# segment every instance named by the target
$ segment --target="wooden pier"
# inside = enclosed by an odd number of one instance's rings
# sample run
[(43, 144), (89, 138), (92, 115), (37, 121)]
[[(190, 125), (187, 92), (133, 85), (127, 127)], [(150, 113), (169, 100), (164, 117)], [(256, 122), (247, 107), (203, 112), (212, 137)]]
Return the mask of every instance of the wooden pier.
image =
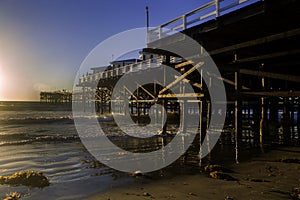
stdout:
[[(130, 97), (129, 103), (131, 116), (137, 121), (148, 116), (151, 106), (158, 103), (164, 106), (168, 116), (173, 116), (176, 120), (181, 112), (187, 112), (191, 115), (198, 114), (202, 120), (199, 125), (201, 134), (205, 135), (211, 113), (218, 112), (217, 110), (211, 110), (208, 89), (216, 80), (224, 81), (227, 97), (227, 110), (219, 112), (226, 112), (226, 123), (219, 142), (234, 144), (237, 150), (246, 146), (255, 147), (273, 143), (292, 145), (300, 145), (300, 118), (298, 114), (300, 107), (300, 78), (299, 61), (300, 51), (298, 45), (299, 41), (300, 27), (297, 21), (300, 17), (300, 3), (296, 0), (271, 0), (259, 1), (231, 12), (230, 9), (248, 1), (220, 1), (216, 0), (204, 5), (169, 22), (149, 30), (147, 48), (143, 49), (144, 60), (135, 62), (109, 69), (103, 72), (96, 72), (80, 78), (78, 86), (82, 88), (81, 96), (76, 99), (86, 102), (90, 102), (90, 106), (96, 106), (96, 111), (102, 114), (111, 112), (111, 96), (113, 88), (122, 75), (126, 73), (136, 73), (164, 64), (178, 71), (182, 75), (174, 78), (170, 86), (163, 87), (158, 83), (146, 85), (137, 85), (137, 89), (132, 93), (128, 92)], [(166, 46), (178, 45), (182, 41), (176, 40), (176, 31), (180, 31), (197, 41), (207, 50), (219, 69), (221, 76), (204, 72), (198, 73), (195, 67), (202, 67), (201, 60), (197, 63), (193, 63), (189, 60), (165, 51)], [(169, 91), (171, 86), (179, 87), (181, 92), (185, 90), (183, 82), (191, 84), (195, 92), (192, 94), (188, 93), (174, 94)], [(197, 98), (196, 104), (201, 108), (195, 111), (192, 106), (183, 110), (182, 105), (183, 100), (187, 100), (191, 97)], [(203, 81), (203, 76), (209, 77), (209, 83)], [(201, 54), (201, 49), (195, 51), (197, 55)], [(90, 87), (96, 82), (97, 88)], [(162, 131), (166, 131), (168, 126), (164, 126)], [(125, 112), (121, 105), (120, 112)], [(238, 163), (238, 153), (235, 159)]]
[(59, 104), (66, 103), (71, 103), (72, 101), (72, 92), (67, 91), (65, 90), (61, 90), (63, 91), (46, 92), (40, 92), (40, 102), (53, 103), (61, 103)]

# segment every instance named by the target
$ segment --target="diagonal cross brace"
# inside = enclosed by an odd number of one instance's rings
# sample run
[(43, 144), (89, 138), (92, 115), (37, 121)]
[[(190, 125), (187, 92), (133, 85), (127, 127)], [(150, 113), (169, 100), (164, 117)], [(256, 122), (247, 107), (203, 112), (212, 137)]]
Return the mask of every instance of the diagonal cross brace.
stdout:
[(130, 94), (130, 95), (134, 97), (134, 99), (138, 100), (138, 98), (125, 86), (124, 85), (124, 89), (128, 91)]
[(166, 91), (171, 88), (186, 77), (193, 72), (199, 68), (204, 64), (204, 62), (200, 62), (198, 63), (186, 72), (179, 77), (175, 79), (175, 80), (160, 91), (159, 94), (161, 94), (165, 92)]
[(144, 91), (150, 96), (154, 99), (155, 99), (155, 96), (143, 87), (143, 86), (136, 82), (136, 83), (138, 86), (140, 88)]

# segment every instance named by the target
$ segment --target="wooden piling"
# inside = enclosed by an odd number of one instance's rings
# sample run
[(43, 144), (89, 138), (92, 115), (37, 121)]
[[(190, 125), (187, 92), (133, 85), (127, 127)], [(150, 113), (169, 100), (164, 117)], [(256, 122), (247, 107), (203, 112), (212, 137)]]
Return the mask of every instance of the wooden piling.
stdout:
[(242, 127), (242, 121), (241, 123), (242, 117), (241, 101), (240, 92), (241, 90), (240, 75), (238, 68), (237, 71), (235, 73), (235, 89), (236, 93), (235, 98), (235, 160), (238, 165), (239, 161), (239, 145), (241, 141)]
[[(263, 95), (261, 98), (261, 113), (260, 128), (259, 132), (260, 138), (260, 146), (262, 154), (264, 152), (263, 145), (263, 137), (265, 118), (265, 98)], [(261, 81), (261, 87), (264, 92), (265, 89), (265, 80), (264, 76), (262, 76)], [(262, 70), (264, 65), (264, 64), (262, 64), (261, 67)]]
[(202, 136), (202, 127), (203, 111), (203, 104), (201, 100), (199, 103), (199, 142), (200, 146), (199, 153), (199, 165), (201, 169), (202, 165), (202, 155), (203, 151), (202, 146), (203, 141)]
[(298, 102), (297, 107), (298, 105), (297, 112), (297, 128), (298, 140), (297, 145), (300, 145), (300, 115), (299, 117), (300, 109), (300, 100), (298, 97)]
[(212, 148), (210, 144), (210, 135), (211, 133), (209, 132), (210, 118), (211, 109), (211, 105), (209, 101), (207, 101), (207, 106), (206, 110), (207, 108), (206, 123), (206, 138), (207, 146), (208, 156), (208, 160), (211, 161), (211, 148)]

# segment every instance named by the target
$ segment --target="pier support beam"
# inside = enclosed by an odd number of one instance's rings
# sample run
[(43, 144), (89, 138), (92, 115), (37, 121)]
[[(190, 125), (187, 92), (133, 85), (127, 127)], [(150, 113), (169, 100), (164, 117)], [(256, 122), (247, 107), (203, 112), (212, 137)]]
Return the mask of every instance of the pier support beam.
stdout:
[(298, 103), (297, 107), (298, 105), (297, 112), (298, 110), (297, 115), (297, 130), (298, 138), (297, 145), (300, 145), (300, 115), (299, 117), (300, 109), (300, 100), (298, 97)]
[[(263, 95), (261, 98), (261, 112), (260, 129), (259, 133), (260, 139), (260, 146), (262, 154), (264, 152), (263, 145), (263, 137), (265, 118), (265, 98)], [(265, 80), (264, 76), (262, 76), (261, 81), (262, 90), (264, 91), (265, 89)], [(261, 68), (263, 68), (263, 64), (262, 63)]]
[(199, 165), (201, 169), (202, 165), (202, 154), (203, 156), (202, 145), (203, 141), (202, 136), (202, 124), (203, 114), (202, 109), (203, 111), (203, 104), (201, 100), (199, 103), (199, 110), (200, 108), (199, 113), (199, 142), (200, 146), (199, 153)]
[(242, 112), (241, 105), (242, 103), (240, 94), (241, 88), (241, 86), (240, 73), (238, 69), (237, 70), (235, 73), (235, 89), (236, 93), (235, 98), (235, 160), (238, 165), (239, 161), (239, 146), (241, 142), (242, 130)]
[(278, 118), (279, 120), (278, 113), (278, 98), (274, 97), (269, 97), (269, 112), (270, 110), (269, 117), (269, 121), (272, 127), (271, 131), (274, 131), (270, 133), (272, 136), (272, 140), (278, 142), (279, 139), (278, 134)]
[(208, 100), (207, 103), (207, 108), (206, 123), (206, 140), (207, 144), (208, 158), (209, 162), (211, 162), (211, 149), (210, 140), (210, 136), (211, 132), (210, 134), (209, 130), (210, 117), (211, 109), (210, 111), (211, 107), (211, 104)]
[(162, 134), (165, 134), (166, 133), (167, 123), (167, 99), (163, 100), (162, 101), (163, 107), (165, 110), (166, 111), (165, 113), (163, 109), (162, 111), (162, 119), (161, 117), (162, 123)]
[(82, 87), (82, 95), (83, 109), (84, 113), (86, 110), (86, 87)]
[(288, 98), (284, 98), (283, 112), (281, 118), (281, 125), (283, 141), (284, 144), (291, 144), (291, 133), (290, 128), (291, 122), (289, 106)]

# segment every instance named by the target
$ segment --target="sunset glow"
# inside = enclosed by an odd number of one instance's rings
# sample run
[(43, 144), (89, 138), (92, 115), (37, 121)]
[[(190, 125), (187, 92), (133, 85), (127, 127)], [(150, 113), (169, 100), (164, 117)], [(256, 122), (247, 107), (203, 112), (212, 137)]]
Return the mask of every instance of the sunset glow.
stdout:
[[(134, 1), (130, 2), (124, 1), (96, 1), (92, 0), (89, 4), (83, 1), (73, 6), (66, 2), (56, 1), (42, 1), (34, 0), (29, 3), (21, 0), (17, 5), (11, 1), (0, 1), (0, 53), (2, 68), (0, 68), (0, 100), (13, 101), (39, 101), (39, 94), (41, 89), (45, 90), (54, 88), (58, 90), (63, 89), (71, 90), (76, 73), (83, 60), (92, 49), (100, 42), (117, 33), (136, 27), (145, 27), (145, 23), (146, 15), (145, 11), (146, 1)], [(160, 1), (147, 2), (149, 7), (156, 14), (151, 15), (151, 25), (155, 26), (189, 11), (200, 5), (197, 1), (191, 0), (187, 0), (183, 5), (180, 0), (176, 2), (170, 1), (163, 3), (167, 5), (170, 12), (166, 12)], [(116, 9), (120, 11), (117, 15), (111, 12)]]
[(1, 63), (0, 65), (0, 102), (3, 98), (2, 94), (3, 96), (3, 88), (4, 82), (2, 68)]

